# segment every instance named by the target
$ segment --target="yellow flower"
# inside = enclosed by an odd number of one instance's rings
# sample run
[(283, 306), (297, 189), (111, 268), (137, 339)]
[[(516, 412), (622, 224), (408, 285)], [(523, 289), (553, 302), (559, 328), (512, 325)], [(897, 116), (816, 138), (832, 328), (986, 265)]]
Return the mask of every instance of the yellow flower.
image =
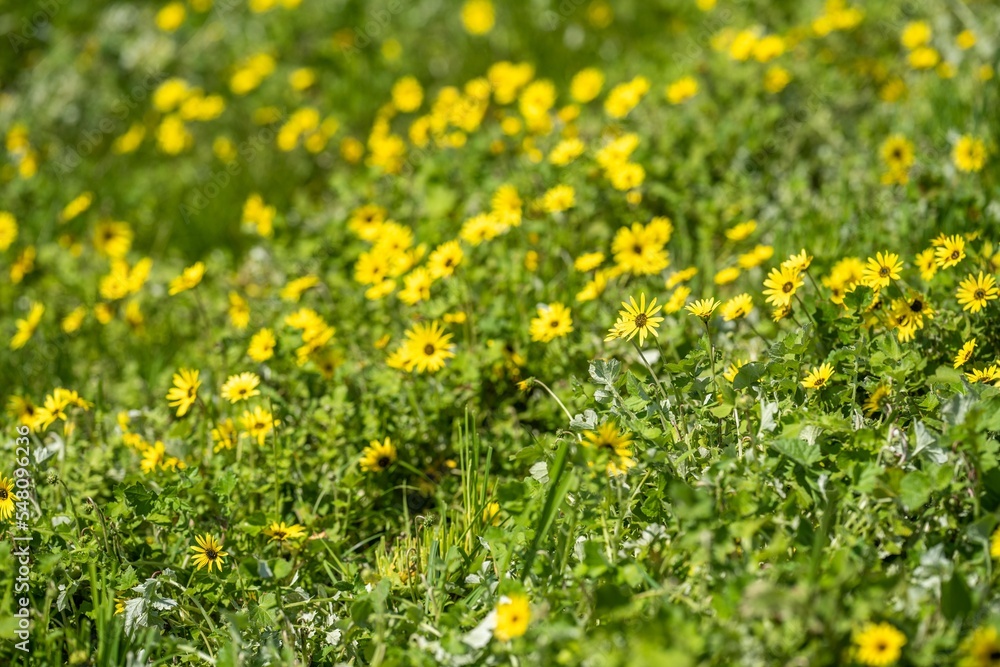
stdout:
[(764, 87), (767, 92), (773, 94), (779, 93), (786, 88), (791, 81), (792, 77), (791, 73), (785, 68), (779, 65), (772, 65), (766, 70), (764, 78)]
[(996, 382), (1000, 385), (1000, 366), (994, 364), (990, 366), (982, 369), (973, 369), (973, 371), (964, 375), (970, 383), (982, 383), (986, 384)]
[(585, 144), (579, 139), (575, 137), (563, 140), (553, 148), (549, 155), (549, 162), (557, 166), (565, 166), (584, 153), (585, 148)]
[(957, 300), (964, 310), (977, 313), (985, 307), (990, 300), (998, 299), (998, 292), (994, 276), (980, 272), (978, 277), (970, 273), (967, 278), (960, 282), (957, 294)]
[(666, 280), (665, 285), (668, 289), (672, 289), (678, 285), (688, 281), (697, 275), (698, 270), (695, 266), (690, 268), (675, 272)]
[(916, 255), (916, 264), (922, 279), (926, 282), (931, 280), (936, 274), (938, 270), (938, 266), (936, 258), (936, 248), (929, 248)]
[(79, 306), (64, 317), (61, 324), (63, 331), (68, 334), (72, 334), (78, 331), (81, 327), (87, 315), (87, 309), (83, 306)]
[(313, 275), (308, 275), (293, 280), (286, 284), (281, 290), (280, 295), (282, 299), (291, 302), (298, 302), (304, 292), (320, 283), (319, 278)]
[(171, 33), (177, 30), (182, 24), (186, 15), (186, 10), (183, 2), (171, 2), (160, 9), (156, 15), (156, 25), (162, 31)]
[(294, 540), (305, 536), (306, 532), (304, 527), (298, 524), (287, 525), (284, 521), (280, 522), (272, 522), (269, 527), (261, 532), (270, 537), (271, 541), (283, 542), (289, 540)]
[(621, 119), (628, 115), (639, 103), (649, 90), (650, 85), (649, 80), (642, 76), (638, 76), (629, 82), (617, 85), (610, 91), (605, 101), (605, 110), (613, 119)]
[(756, 230), (757, 226), (756, 220), (750, 220), (740, 223), (725, 231), (725, 237), (731, 241), (738, 242), (747, 239)]
[(714, 312), (722, 303), (711, 296), (711, 298), (698, 300), (690, 304), (685, 307), (691, 314), (707, 322), (711, 317)]
[(897, 134), (889, 137), (883, 142), (880, 148), (880, 154), (882, 159), (890, 169), (907, 169), (912, 166), (914, 159), (914, 151), (912, 143), (903, 136)]
[(748, 361), (738, 360), (732, 363), (723, 374), (724, 378), (731, 383), (733, 382), (738, 374), (740, 369), (748, 363)]
[(668, 85), (666, 92), (666, 96), (669, 102), (675, 105), (680, 104), (694, 97), (698, 91), (698, 84), (697, 80), (690, 76), (686, 76)]
[(964, 343), (954, 358), (953, 368), (957, 369), (966, 363), (972, 358), (976, 343), (976, 338), (974, 337)]
[(641, 292), (639, 304), (633, 297), (629, 296), (629, 302), (622, 302), (623, 310), (619, 311), (619, 319), (609, 333), (605, 340), (609, 341), (619, 337), (630, 341), (637, 333), (639, 336), (639, 345), (643, 344), (647, 333), (658, 338), (657, 328), (664, 318), (655, 316), (662, 307), (657, 305), (654, 297), (647, 307), (645, 294)]
[(250, 310), (247, 301), (235, 292), (229, 292), (229, 299), (230, 305), (228, 313), (230, 320), (234, 327), (240, 330), (244, 329), (248, 326), (250, 318)]
[(875, 390), (870, 395), (862, 407), (866, 415), (870, 416), (883, 409), (883, 402), (887, 397), (891, 395), (891, 388), (884, 384), (879, 384)]
[(809, 267), (813, 259), (813, 256), (807, 254), (807, 251), (803, 248), (798, 255), (794, 254), (780, 264), (782, 268), (789, 269), (799, 273), (806, 271)]
[(663, 247), (666, 241), (650, 226), (645, 227), (637, 222), (630, 227), (622, 227), (617, 231), (612, 243), (612, 250), (616, 264), (621, 270), (638, 275), (655, 275), (669, 266), (670, 261), (667, 253)]
[(764, 37), (757, 41), (753, 48), (753, 57), (759, 62), (766, 63), (783, 54), (786, 48), (784, 40), (781, 36), (772, 34)]
[(10, 349), (17, 350), (23, 347), (30, 340), (38, 326), (45, 311), (44, 305), (37, 303), (33, 303), (26, 318), (15, 320), (16, 331), (10, 342)]
[(573, 187), (568, 185), (558, 185), (547, 191), (542, 197), (539, 203), (543, 210), (550, 213), (557, 213), (567, 210), (575, 205), (575, 191)]
[(875, 258), (869, 257), (861, 280), (872, 289), (878, 290), (889, 286), (892, 280), (898, 280), (903, 265), (897, 254), (886, 251), (877, 253)]
[(227, 418), (217, 422), (217, 426), (211, 430), (211, 436), (214, 443), (213, 451), (216, 453), (224, 449), (228, 450), (233, 448), (237, 444), (238, 437), (235, 425), (231, 418)]
[(196, 537), (197, 546), (189, 547), (195, 554), (193, 561), (199, 570), (203, 567), (207, 567), (210, 574), (213, 566), (214, 565), (221, 573), (222, 567), (222, 558), (228, 555), (226, 552), (222, 551), (222, 545), (217, 541), (215, 537), (208, 534)]
[(959, 48), (966, 51), (976, 45), (977, 40), (975, 34), (970, 30), (964, 30), (956, 37), (956, 43)]
[(257, 440), (258, 445), (263, 446), (266, 438), (271, 432), (275, 426), (280, 424), (279, 420), (274, 419), (272, 413), (263, 409), (259, 405), (250, 410), (246, 410), (240, 418), (241, 425), (250, 437)]
[(540, 305), (537, 309), (537, 315), (530, 323), (530, 336), (533, 341), (546, 342), (568, 335), (573, 329), (570, 310), (561, 303), (553, 303), (545, 305)]
[(452, 334), (445, 333), (439, 322), (432, 322), (428, 324), (417, 324), (405, 333), (407, 340), (405, 344), (406, 352), (406, 370), (416, 370), (422, 373), (434, 373), (444, 368), (448, 359), (455, 356), (450, 341)]
[(952, 157), (955, 165), (960, 171), (967, 172), (977, 172), (981, 170), (985, 164), (986, 154), (985, 144), (983, 140), (967, 135), (963, 135), (959, 139), (954, 148)]
[(395, 83), (392, 89), (391, 94), (394, 106), (400, 111), (406, 113), (416, 111), (421, 106), (423, 99), (423, 90), (419, 82), (415, 77), (408, 76), (400, 79)]
[(743, 293), (732, 298), (722, 305), (722, 309), (721, 313), (725, 321), (730, 321), (746, 317), (753, 309), (753, 301), (751, 295), (747, 293)]
[(498, 502), (490, 502), (484, 507), (482, 515), (482, 520), (484, 524), (499, 525), (500, 521), (500, 506)]
[(15, 503), (19, 501), (18, 497), (14, 492), (14, 480), (0, 476), (0, 521), (5, 521), (14, 515)]
[(740, 275), (741, 271), (738, 267), (728, 267), (721, 270), (716, 273), (713, 280), (716, 285), (723, 285), (731, 283), (737, 279)]
[(267, 328), (263, 328), (252, 337), (248, 348), (248, 354), (254, 361), (263, 362), (269, 359), (273, 356), (276, 343), (276, 339), (272, 330)]
[(501, 641), (507, 641), (524, 635), (528, 628), (531, 618), (530, 602), (526, 595), (517, 593), (502, 598), (496, 608), (496, 625), (494, 629), (494, 637)]
[(765, 289), (763, 293), (766, 297), (766, 303), (772, 304), (778, 308), (788, 307), (797, 289), (804, 285), (799, 272), (789, 267), (782, 266), (781, 268), (773, 268), (764, 282)]
[(453, 240), (445, 243), (439, 246), (432, 252), (428, 258), (428, 269), (432, 278), (437, 279), (450, 276), (454, 273), (456, 268), (463, 260), (464, 254), (458, 241)]
[(18, 226), (15, 218), (11, 213), (4, 211), (0, 211), (0, 251), (5, 251), (11, 246), (18, 236)]
[(930, 69), (936, 66), (940, 63), (940, 55), (938, 51), (932, 47), (920, 47), (910, 52), (907, 59), (911, 67), (915, 69), (922, 70)]
[(468, 33), (474, 35), (482, 35), (488, 33), (493, 28), (495, 21), (495, 13), (493, 3), (489, 0), (467, 0), (462, 7), (461, 12), (461, 19), (463, 26)]
[(949, 268), (957, 265), (966, 257), (965, 248), (965, 240), (959, 235), (955, 235), (946, 238), (942, 244), (936, 248), (935, 253), (936, 264), (941, 268)]
[(574, 260), (574, 270), (581, 272), (587, 272), (596, 269), (604, 262), (605, 258), (604, 253), (598, 252), (594, 252), (581, 255)]
[(296, 69), (290, 73), (288, 80), (293, 89), (300, 91), (305, 90), (312, 86), (316, 80), (316, 76), (315, 71), (311, 68), (303, 67)]
[(986, 626), (978, 628), (962, 642), (961, 648), (964, 658), (958, 663), (958, 667), (995, 667), (998, 663), (998, 656), (1000, 656), (1000, 634), (994, 626)]
[(853, 639), (856, 649), (857, 660), (864, 665), (872, 667), (886, 667), (896, 662), (901, 657), (901, 650), (907, 641), (905, 635), (893, 626), (885, 622), (877, 624), (869, 623), (854, 633)]
[(802, 386), (808, 389), (816, 389), (825, 386), (834, 373), (833, 367), (829, 363), (824, 363), (818, 367), (811, 369), (802, 382)]
[(397, 449), (389, 437), (386, 437), (383, 443), (373, 439), (363, 452), (360, 462), (360, 467), (364, 472), (373, 473), (379, 473), (384, 471), (393, 463), (397, 460)]
[(612, 475), (623, 475), (636, 464), (631, 454), (631, 434), (620, 430), (614, 422), (609, 421), (602, 424), (595, 430), (586, 431), (583, 435), (583, 445), (592, 448), (601, 456), (607, 456), (607, 474)]
[(260, 384), (260, 379), (255, 373), (249, 372), (246, 372), (230, 376), (221, 388), (221, 396), (234, 404), (242, 400), (246, 400), (261, 393), (255, 388)]
[(201, 383), (199, 377), (200, 371), (182, 368), (172, 378), (173, 385), (167, 395), (168, 405), (177, 408), (176, 417), (183, 417), (197, 400), (197, 392)]
[(184, 269), (181, 275), (171, 281), (169, 285), (169, 294), (172, 296), (194, 288), (201, 282), (205, 272), (205, 266), (203, 262), (196, 262), (198, 263)]
[(914, 21), (906, 24), (901, 35), (901, 42), (908, 50), (913, 50), (930, 43), (932, 35), (931, 25), (924, 21)]
[(577, 73), (571, 81), (570, 88), (570, 93), (574, 100), (582, 104), (585, 104), (595, 99), (599, 94), (604, 84), (605, 78), (604, 74), (597, 68), (587, 68)]
[(59, 216), (59, 220), (63, 223), (68, 222), (87, 210), (90, 206), (93, 200), (93, 194), (90, 192), (85, 192), (72, 200), (64, 207)]

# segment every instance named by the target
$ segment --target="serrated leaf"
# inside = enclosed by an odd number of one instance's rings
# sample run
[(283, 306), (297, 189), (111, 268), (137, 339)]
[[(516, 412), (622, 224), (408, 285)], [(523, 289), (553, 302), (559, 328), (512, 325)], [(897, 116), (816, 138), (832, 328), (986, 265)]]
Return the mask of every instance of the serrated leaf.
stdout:
[(575, 415), (570, 422), (570, 427), (577, 430), (593, 430), (597, 425), (598, 416), (594, 410), (589, 409), (584, 411), (584, 413)]
[(140, 483), (135, 483), (125, 489), (124, 494), (126, 499), (138, 515), (145, 516), (152, 510), (157, 498), (157, 494)]
[(736, 376), (733, 381), (733, 389), (738, 390), (750, 387), (758, 383), (764, 372), (764, 365), (760, 363), (754, 362), (746, 364), (739, 369)]
[(617, 380), (620, 374), (621, 365), (619, 361), (612, 359), (610, 360), (595, 360), (590, 362), (589, 369), (589, 373), (591, 377), (596, 383), (606, 385), (613, 385)]
[(779, 439), (772, 442), (771, 445), (775, 450), (807, 468), (809, 468), (821, 458), (822, 454), (819, 447), (808, 443), (802, 440)]

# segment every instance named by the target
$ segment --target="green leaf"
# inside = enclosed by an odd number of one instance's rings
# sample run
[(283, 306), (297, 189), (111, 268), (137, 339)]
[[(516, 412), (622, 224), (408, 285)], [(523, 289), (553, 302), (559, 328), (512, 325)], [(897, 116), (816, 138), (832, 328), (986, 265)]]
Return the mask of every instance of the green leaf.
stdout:
[(757, 384), (764, 372), (764, 364), (753, 362), (745, 365), (741, 367), (733, 381), (733, 389), (738, 390), (750, 387)]
[(900, 499), (908, 511), (913, 511), (924, 505), (930, 497), (933, 490), (933, 484), (929, 475), (922, 471), (917, 470), (907, 473), (900, 483), (899, 491)]
[(802, 440), (778, 439), (771, 443), (772, 447), (782, 454), (807, 468), (811, 467), (822, 457), (822, 453), (819, 447), (808, 443)]
[(589, 373), (591, 377), (596, 383), (608, 386), (612, 385), (616, 382), (620, 375), (621, 363), (614, 359), (609, 360), (595, 360), (590, 362), (589, 369)]
[(942, 584), (941, 593), (941, 605), (942, 613), (947, 620), (952, 621), (963, 618), (972, 611), (972, 600), (971, 593), (963, 576), (956, 571), (950, 579)]
[(157, 494), (140, 483), (135, 483), (125, 489), (124, 494), (128, 502), (134, 509), (136, 513), (142, 516), (146, 516), (152, 510), (156, 500), (158, 498)]
[(215, 483), (213, 487), (213, 491), (221, 500), (225, 501), (229, 499), (239, 480), (238, 476), (234, 470), (228, 468)]

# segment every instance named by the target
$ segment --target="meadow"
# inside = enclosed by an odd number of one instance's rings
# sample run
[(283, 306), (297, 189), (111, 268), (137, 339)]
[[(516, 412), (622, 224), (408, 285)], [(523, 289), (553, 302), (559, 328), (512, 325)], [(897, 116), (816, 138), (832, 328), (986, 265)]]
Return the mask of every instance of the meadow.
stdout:
[(121, 0), (117, 2), (42, 0), (0, 7), (0, 557), (0, 664), (35, 665), (702, 666), (1000, 667), (1000, 325), (1000, 88), (1000, 7), (990, 0), (521, 0)]

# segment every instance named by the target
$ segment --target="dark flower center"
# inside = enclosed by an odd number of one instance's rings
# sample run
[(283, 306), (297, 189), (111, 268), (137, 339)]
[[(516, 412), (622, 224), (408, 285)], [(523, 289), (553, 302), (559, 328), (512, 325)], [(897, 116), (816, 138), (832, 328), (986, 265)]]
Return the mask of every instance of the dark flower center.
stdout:
[(634, 325), (635, 323), (636, 328), (641, 328), (647, 325), (648, 320), (648, 316), (644, 313), (639, 313), (635, 318)]
[(919, 300), (914, 300), (910, 306), (911, 311), (915, 313), (920, 313), (923, 309), (923, 303)]
[(0, 488), (0, 501), (6, 501), (8, 498), (8, 492), (5, 488)]
[(977, 300), (983, 300), (985, 296), (985, 291), (981, 289), (977, 289), (974, 294), (974, 298)]
[(435, 344), (429, 343), (425, 345), (423, 350), (425, 354), (429, 356), (435, 354), (436, 349)]
[(210, 560), (214, 560), (218, 557), (218, 553), (213, 549), (206, 549), (204, 553), (206, 558)]
[(791, 282), (787, 282), (783, 284), (782, 289), (783, 293), (788, 293), (792, 292), (794, 288), (794, 284)]
[(886, 277), (890, 275), (890, 271), (888, 267), (884, 266), (880, 268), (879, 272), (879, 276), (882, 277)]
[(956, 249), (951, 253), (950, 258), (953, 260), (957, 260), (959, 257), (959, 251)]
[(391, 462), (389, 457), (385, 455), (378, 457), (376, 462), (378, 467), (381, 469), (387, 468)]
[(643, 246), (639, 244), (635, 244), (633, 247), (633, 252), (637, 254), (642, 254), (643, 250)]

